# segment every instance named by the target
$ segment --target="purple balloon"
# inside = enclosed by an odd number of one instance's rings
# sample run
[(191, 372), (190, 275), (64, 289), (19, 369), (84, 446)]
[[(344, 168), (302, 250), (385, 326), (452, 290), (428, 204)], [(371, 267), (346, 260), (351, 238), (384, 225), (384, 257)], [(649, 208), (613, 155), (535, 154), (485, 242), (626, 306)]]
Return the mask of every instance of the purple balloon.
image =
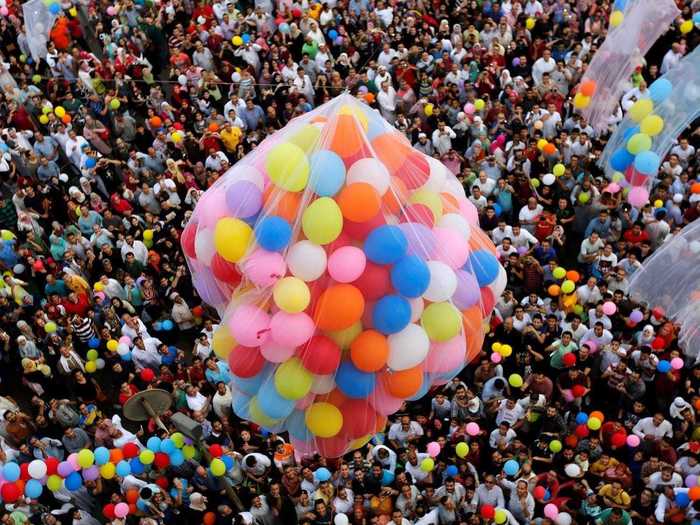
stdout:
[(98, 466), (94, 465), (86, 469), (85, 468), (82, 472), (83, 479), (86, 481), (93, 481), (99, 478), (99, 470)]
[(641, 322), (643, 318), (643, 314), (641, 311), (637, 310), (633, 310), (630, 314), (630, 320), (636, 323), (637, 323)]
[(522, 246), (518, 248), (517, 249), (518, 254), (523, 255), (527, 253), (528, 251), (528, 247), (524, 246)]
[(232, 211), (232, 215), (239, 218), (247, 218), (252, 217), (258, 213), (262, 206), (262, 193), (256, 184), (247, 180), (241, 180), (231, 185), (226, 191), (226, 199), (227, 207)]
[(480, 289), (476, 277), (471, 273), (461, 269), (455, 271), (457, 278), (457, 288), (452, 298), (452, 302), (460, 311), (479, 303), (481, 299)]
[(694, 474), (689, 474), (685, 479), (686, 487), (693, 487), (697, 485), (698, 480), (698, 476)]
[(519, 57), (515, 57), (514, 59), (513, 57), (512, 64), (515, 68), (516, 67), (520, 65), (520, 59)]
[(417, 256), (426, 259), (431, 259), (434, 254), (436, 246), (436, 239), (431, 229), (422, 224), (413, 222), (408, 222), (397, 225), (404, 234), (408, 242), (407, 254)]
[(71, 474), (74, 470), (73, 466), (67, 461), (61, 461), (57, 467), (57, 471), (60, 476), (64, 478)]

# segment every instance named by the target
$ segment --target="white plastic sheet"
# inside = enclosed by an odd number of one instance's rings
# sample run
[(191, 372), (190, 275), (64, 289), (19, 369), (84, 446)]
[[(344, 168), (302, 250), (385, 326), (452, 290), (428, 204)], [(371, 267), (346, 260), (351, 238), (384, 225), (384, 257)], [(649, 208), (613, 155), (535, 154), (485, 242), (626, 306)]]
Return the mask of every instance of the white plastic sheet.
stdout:
[(42, 0), (31, 0), (22, 6), (26, 30), (27, 39), (32, 57), (37, 62), (41, 59), (46, 57), (47, 53), (47, 45), (50, 32), (57, 18), (57, 15), (52, 14)]

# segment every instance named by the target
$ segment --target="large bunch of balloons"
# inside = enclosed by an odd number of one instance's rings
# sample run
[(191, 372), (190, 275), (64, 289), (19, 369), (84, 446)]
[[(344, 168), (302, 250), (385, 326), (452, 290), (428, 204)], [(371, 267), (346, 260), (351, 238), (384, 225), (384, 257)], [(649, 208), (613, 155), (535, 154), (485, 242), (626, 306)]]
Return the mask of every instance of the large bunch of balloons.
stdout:
[(479, 228), (476, 210), (466, 198), (463, 187), (442, 163), (413, 149), (404, 136), (386, 123), (377, 112), (346, 94), (291, 122), (241, 161), (203, 195), (183, 233), (182, 243), (197, 289), (204, 301), (217, 308), (223, 319), (213, 341), (214, 351), (229, 362), (234, 378), (234, 412), (272, 431), (289, 431), (293, 443), (303, 452), (313, 450), (332, 457), (362, 445), (405, 400), (423, 396), (432, 385), (448, 382), (480, 351), (484, 334), (483, 327), (506, 283), (506, 274), (498, 262), (494, 246)]
[[(644, 206), (649, 200), (649, 189), (659, 170), (662, 161), (680, 133), (700, 115), (700, 47), (688, 55), (674, 68), (651, 84), (648, 89), (649, 97), (639, 99), (629, 109), (625, 118), (610, 138), (602, 155), (600, 163), (613, 183), (623, 187), (629, 202), (636, 207)], [(672, 205), (677, 201), (665, 203), (659, 201), (660, 207)], [(683, 195), (677, 197), (682, 201)]]
[(628, 81), (637, 66), (641, 65), (643, 58), (647, 52), (680, 13), (673, 0), (615, 0), (610, 19), (610, 26), (607, 37), (594, 56), (586, 70), (585, 74), (577, 89), (574, 99), (574, 106), (586, 119), (593, 128), (599, 131), (607, 130), (610, 123), (610, 117), (615, 114), (621, 96), (630, 86)]

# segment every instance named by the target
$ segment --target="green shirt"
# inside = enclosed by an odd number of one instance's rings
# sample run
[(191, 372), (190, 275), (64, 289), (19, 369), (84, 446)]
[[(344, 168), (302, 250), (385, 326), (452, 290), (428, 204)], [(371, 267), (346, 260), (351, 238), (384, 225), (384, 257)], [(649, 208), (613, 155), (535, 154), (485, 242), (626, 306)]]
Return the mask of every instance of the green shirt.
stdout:
[(576, 351), (578, 348), (577, 344), (572, 340), (567, 346), (563, 346), (561, 340), (557, 340), (552, 346), (556, 345), (556, 349), (551, 353), (550, 358), (550, 365), (556, 369), (560, 369), (564, 368), (564, 365), (562, 359), (566, 354)]
[(312, 40), (311, 42), (305, 42), (302, 47), (302, 54), (308, 54), (311, 60), (314, 60), (318, 51), (318, 46), (317, 42)]

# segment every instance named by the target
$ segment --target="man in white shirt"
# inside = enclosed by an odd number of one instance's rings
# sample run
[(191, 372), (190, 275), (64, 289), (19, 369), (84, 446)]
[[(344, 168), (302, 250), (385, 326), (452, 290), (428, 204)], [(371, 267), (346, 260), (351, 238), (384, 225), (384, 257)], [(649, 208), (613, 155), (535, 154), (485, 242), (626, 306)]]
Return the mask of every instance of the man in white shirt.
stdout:
[(488, 474), (484, 479), (484, 483), (478, 486), (475, 492), (475, 504), (479, 506), (490, 505), (495, 507), (502, 508), (505, 506), (505, 502), (502, 489), (496, 483), (496, 479), (492, 474)]
[[(536, 87), (537, 86), (542, 83), (542, 77), (544, 73), (551, 73), (556, 67), (556, 61), (552, 58), (550, 49), (545, 49), (543, 52), (543, 56), (536, 60), (532, 68), (532, 77)], [(539, 4), (539, 1), (536, 0), (528, 2), (525, 9), (526, 13), (529, 7), (534, 4)], [(541, 3), (540, 8), (541, 10)]]
[(657, 413), (652, 417), (647, 417), (640, 420), (637, 423), (632, 429), (634, 434), (643, 439), (647, 439), (657, 441), (665, 437), (667, 438), (671, 438), (673, 434), (672, 424), (664, 418), (663, 414)]
[(497, 428), (492, 431), (489, 437), (489, 447), (496, 449), (504, 449), (517, 437), (517, 433), (512, 429), (507, 421), (503, 421)]
[(444, 121), (439, 121), (437, 129), (433, 132), (432, 137), (433, 146), (441, 156), (452, 150), (452, 140), (456, 138), (456, 133), (451, 128), (446, 125)]
[(396, 93), (394, 88), (388, 80), (381, 83), (381, 88), (377, 96), (377, 101), (379, 105), (382, 116), (391, 123), (395, 120), (396, 100)]
[(589, 237), (582, 241), (578, 258), (578, 262), (581, 263), (592, 264), (600, 251), (602, 250), (605, 244), (600, 238), (599, 235), (596, 231), (592, 231)]
[(584, 335), (582, 339), (584, 341), (594, 341), (597, 345), (598, 349), (611, 343), (613, 339), (612, 333), (608, 330), (604, 328), (603, 322), (597, 321), (593, 328), (588, 330)]
[(537, 245), (539, 241), (537, 239), (534, 235), (527, 230), (523, 228), (518, 224), (512, 225), (512, 231), (511, 240), (513, 245), (516, 249), (525, 248), (529, 251), (532, 246)]
[(664, 56), (660, 70), (660, 74), (664, 75), (672, 69), (676, 67), (681, 60), (683, 56), (681, 49), (680, 44), (676, 43), (673, 43), (671, 48)]
[(536, 224), (539, 217), (543, 213), (543, 208), (533, 196), (528, 199), (527, 205), (520, 210), (518, 218), (522, 228), (532, 234), (534, 233)]
[(524, 416), (524, 412), (521, 406), (513, 399), (504, 399), (500, 401), (495, 420), (498, 425), (502, 423), (507, 422), (511, 427), (516, 426), (520, 419)]
[(391, 441), (395, 448), (399, 448), (408, 446), (409, 442), (413, 441), (423, 436), (423, 430), (420, 424), (415, 421), (411, 421), (409, 416), (405, 415), (401, 417), (399, 422), (392, 424), (389, 430), (388, 439)]
[(398, 53), (393, 49), (391, 47), (389, 43), (384, 43), (382, 51), (377, 58), (377, 63), (385, 68), (390, 69), (391, 67), (391, 63), (394, 58), (398, 57)]
[(687, 138), (681, 138), (678, 145), (674, 146), (671, 150), (671, 154), (676, 155), (682, 167), (686, 168), (688, 164), (688, 159), (692, 157), (695, 153), (695, 147), (689, 144)]
[(513, 231), (510, 225), (507, 225), (505, 220), (499, 220), (498, 227), (491, 231), (491, 236), (494, 244), (498, 245), (502, 243), (503, 239), (507, 237), (512, 239)]

